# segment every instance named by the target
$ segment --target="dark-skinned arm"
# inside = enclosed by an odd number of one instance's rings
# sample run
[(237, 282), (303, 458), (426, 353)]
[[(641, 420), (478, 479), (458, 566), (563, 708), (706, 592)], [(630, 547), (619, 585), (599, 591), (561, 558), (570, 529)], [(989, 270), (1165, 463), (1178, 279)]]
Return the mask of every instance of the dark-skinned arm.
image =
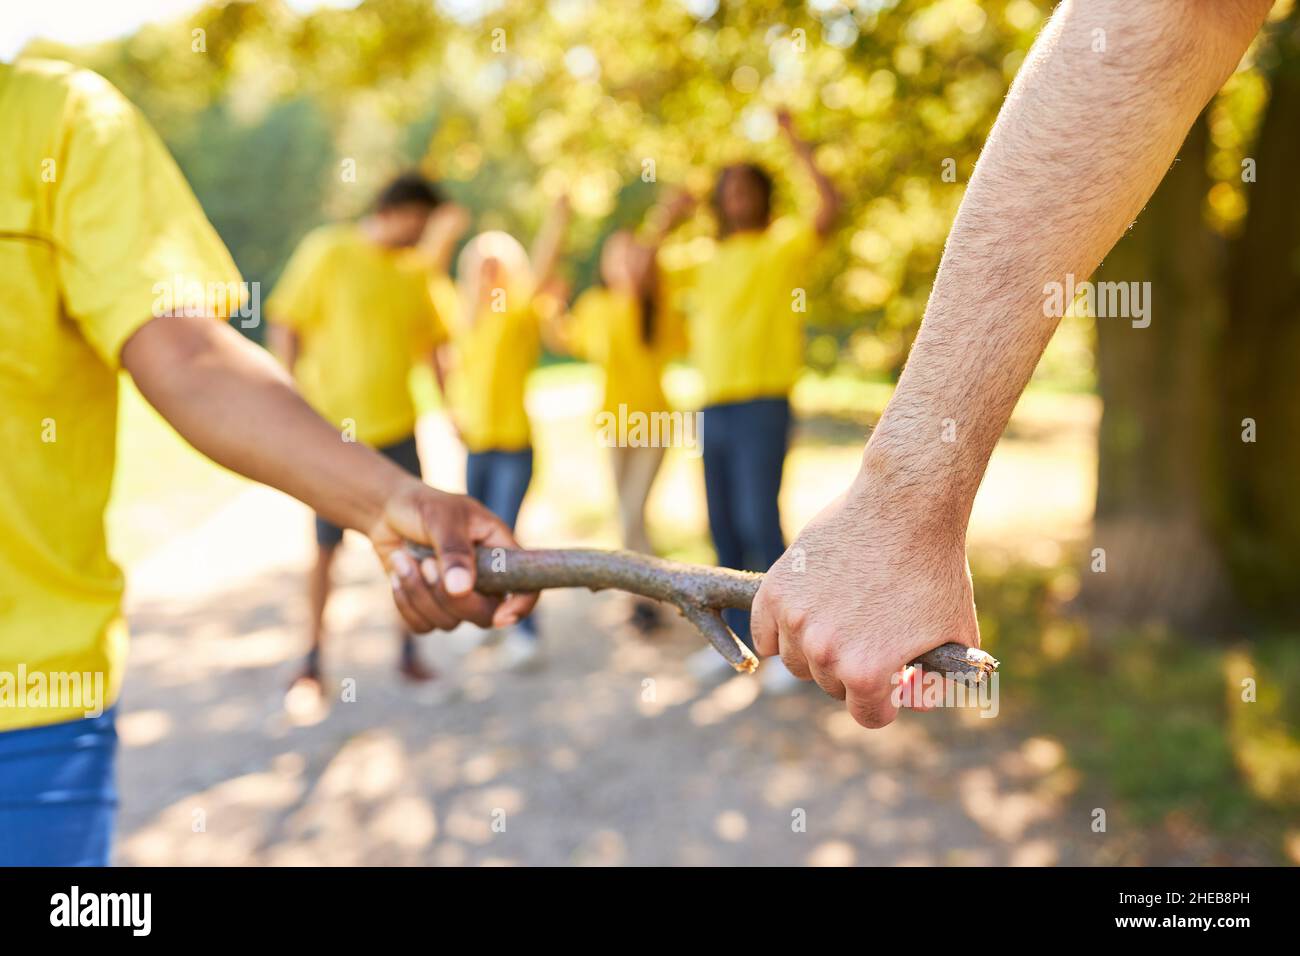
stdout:
[[(409, 625), (417, 631), (454, 628), (461, 620), (499, 627), (525, 616), (535, 601), (535, 595), (517, 595), (500, 602), (473, 592), (475, 545), (515, 547), (512, 534), (496, 517), (472, 499), (439, 491), (412, 477), (369, 447), (349, 440), (318, 416), (296, 392), (287, 374), (270, 356), (225, 324), (210, 318), (166, 316), (150, 320), (127, 340), (121, 352), (122, 363), (148, 401), (197, 449), (223, 466), (296, 497), (332, 521), (367, 534), (391, 576), (395, 603)], [(438, 558), (417, 564), (402, 547), (404, 538), (432, 546)]]

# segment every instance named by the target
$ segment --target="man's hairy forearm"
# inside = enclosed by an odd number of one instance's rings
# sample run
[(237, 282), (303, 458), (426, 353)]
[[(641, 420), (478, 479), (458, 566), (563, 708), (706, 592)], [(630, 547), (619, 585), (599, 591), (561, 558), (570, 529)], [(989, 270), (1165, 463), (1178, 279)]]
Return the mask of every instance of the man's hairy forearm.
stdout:
[(1033, 47), (1004, 104), (973, 175), (948, 240), (924, 320), (897, 389), (866, 449), (860, 486), (883, 485), (897, 506), (917, 491), (917, 508), (951, 527), (964, 527), (989, 457), (1059, 320), (1044, 316), (1044, 285), (1086, 279), (1138, 214), (1166, 172), (1193, 121), (1235, 67), (1267, 13), (1272, 0), (1067, 0), (1057, 11)]
[(123, 363), (146, 398), (197, 449), (227, 468), (293, 495), (340, 525), (365, 530), (378, 520), (384, 504), (406, 475), (367, 446), (342, 440), (341, 434), (319, 417), (295, 391), (286, 373), (266, 354), (223, 323), (204, 318), (171, 316), (154, 319), (131, 336), (122, 352)]

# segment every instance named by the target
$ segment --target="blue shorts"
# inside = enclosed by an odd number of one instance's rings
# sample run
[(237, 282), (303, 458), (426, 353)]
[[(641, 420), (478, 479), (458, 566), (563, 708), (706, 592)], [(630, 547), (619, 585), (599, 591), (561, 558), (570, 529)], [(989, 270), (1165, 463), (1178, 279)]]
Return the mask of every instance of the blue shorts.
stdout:
[[(533, 474), (533, 452), (531, 448), (511, 451), (495, 450), (471, 452), (467, 455), (466, 482), (468, 495), (479, 501), (495, 514), (513, 531)], [(530, 615), (519, 622), (519, 628), (526, 636), (537, 637), (536, 620)]]
[(39, 727), (0, 732), (0, 866), (108, 866), (114, 817), (118, 800), (115, 782), (117, 739), (114, 708), (108, 708), (103, 715)]
[[(397, 442), (377, 448), (376, 450), (418, 479), (422, 474), (415, 435), (411, 435)], [(341, 543), (345, 530), (317, 514), (315, 520), (315, 530), (318, 546), (323, 549), (335, 548)]]

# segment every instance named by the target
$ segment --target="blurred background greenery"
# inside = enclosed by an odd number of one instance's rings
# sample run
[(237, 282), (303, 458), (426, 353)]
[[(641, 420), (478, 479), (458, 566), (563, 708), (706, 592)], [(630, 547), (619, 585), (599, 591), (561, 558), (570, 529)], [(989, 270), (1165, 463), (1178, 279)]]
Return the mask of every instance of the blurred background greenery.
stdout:
[[(972, 2), (756, 3), (560, 0), (545, 4), (380, 0), (300, 15), (277, 0), (212, 5), (175, 22), (146, 25), (128, 39), (76, 50), (36, 42), (27, 52), (75, 59), (107, 75), (156, 122), (247, 278), (272, 285), (298, 236), (326, 218), (356, 214), (396, 168), (417, 163), (477, 213), (478, 224), (529, 235), (561, 189), (571, 194), (578, 216), (571, 268), (579, 285), (590, 278), (596, 238), (612, 227), (638, 218), (663, 183), (706, 193), (721, 162), (755, 157), (780, 174), (791, 169), (791, 156), (777, 135), (774, 107), (789, 106), (848, 200), (844, 224), (810, 293), (810, 361), (824, 369), (842, 360), (883, 375), (897, 372), (919, 319), (951, 217), (1007, 85), (1044, 18), (1046, 4), (1020, 0), (979, 4)], [(1075, 386), (1088, 385), (1088, 361), (1062, 354), (1052, 373)], [(778, 175), (783, 208), (810, 198), (810, 183)], [(355, 183), (341, 175), (344, 161), (355, 163)]]
[[(569, 193), (577, 214), (565, 265), (579, 288), (590, 281), (600, 236), (639, 218), (664, 187), (683, 185), (704, 195), (720, 163), (756, 157), (778, 174), (778, 205), (792, 209), (810, 198), (776, 132), (774, 109), (788, 106), (847, 200), (843, 220), (809, 287), (808, 373), (795, 396), (803, 422), (792, 463), (835, 447), (849, 463), (887, 398), (916, 331), (954, 211), (1007, 88), (1052, 5), (1044, 0), (746, 0), (373, 1), (301, 11), (277, 0), (211, 3), (108, 43), (74, 47), (37, 39), (24, 52), (82, 62), (109, 77), (154, 121), (246, 276), (269, 290), (297, 240), (320, 221), (357, 214), (391, 172), (417, 164), (475, 213), (476, 225), (531, 236), (554, 197)], [(1059, 462), (1062, 436), (1080, 436), (1067, 475), (1089, 469), (1097, 507), (1091, 527), (1048, 529), (1063, 546), (1041, 561), (994, 547), (972, 549), (986, 643), (1014, 665), (1028, 717), (1061, 736), (1088, 779), (1172, 839), (1207, 826), (1272, 858), (1300, 859), (1300, 630), (1300, 508), (1295, 491), (1300, 462), (1300, 226), (1289, 190), (1300, 143), (1300, 53), (1294, 4), (1280, 0), (1267, 30), (1198, 123), (1170, 177), (1103, 268), (1103, 277), (1154, 283), (1151, 329), (1071, 314), (1062, 324), (1009, 436)], [(672, 528), (661, 518), (659, 535), (683, 556), (708, 557), (702, 527)], [(1082, 115), (1063, 150), (1103, 149)], [(1009, 475), (1014, 495), (1045, 495), (1028, 466)], [(1090, 573), (1095, 547), (1109, 549), (1107, 573)], [(550, 369), (538, 386), (564, 388), (566, 371)], [(1258, 701), (1240, 701), (1242, 679), (1258, 681)], [(693, 384), (686, 373), (673, 392), (689, 404)], [(681, 235), (709, 233), (704, 211)], [(1247, 418), (1258, 424), (1257, 441), (1241, 441)]]

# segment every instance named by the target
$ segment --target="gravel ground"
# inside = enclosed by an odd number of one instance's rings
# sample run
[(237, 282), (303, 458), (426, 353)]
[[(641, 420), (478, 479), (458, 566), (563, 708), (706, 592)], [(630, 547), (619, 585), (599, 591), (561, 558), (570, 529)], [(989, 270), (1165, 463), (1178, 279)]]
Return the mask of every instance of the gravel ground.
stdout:
[[(443, 671), (440, 681), (416, 689), (402, 684), (394, 671), (396, 644), (386, 589), (364, 544), (345, 548), (330, 617), (329, 675), (355, 692), (312, 725), (295, 725), (285, 715), (282, 696), (302, 639), (301, 573), (308, 543), (304, 515), (272, 492), (254, 491), (133, 573), (131, 671), (122, 704), (121, 825), (116, 861), (123, 864), (758, 864), (1035, 864), (1128, 861), (1089, 829), (1090, 816), (1073, 795), (1077, 780), (1058, 744), (967, 710), (905, 715), (885, 731), (864, 732), (813, 687), (783, 699), (762, 695), (755, 677), (700, 686), (683, 665), (699, 641), (680, 620), (651, 641), (626, 631), (621, 597), (561, 591), (547, 596), (540, 615), (549, 656), (544, 670), (527, 676), (504, 672), (473, 629), (422, 639), (423, 653)], [(292, 542), (276, 550), (245, 545), (255, 531), (259, 539)]]

